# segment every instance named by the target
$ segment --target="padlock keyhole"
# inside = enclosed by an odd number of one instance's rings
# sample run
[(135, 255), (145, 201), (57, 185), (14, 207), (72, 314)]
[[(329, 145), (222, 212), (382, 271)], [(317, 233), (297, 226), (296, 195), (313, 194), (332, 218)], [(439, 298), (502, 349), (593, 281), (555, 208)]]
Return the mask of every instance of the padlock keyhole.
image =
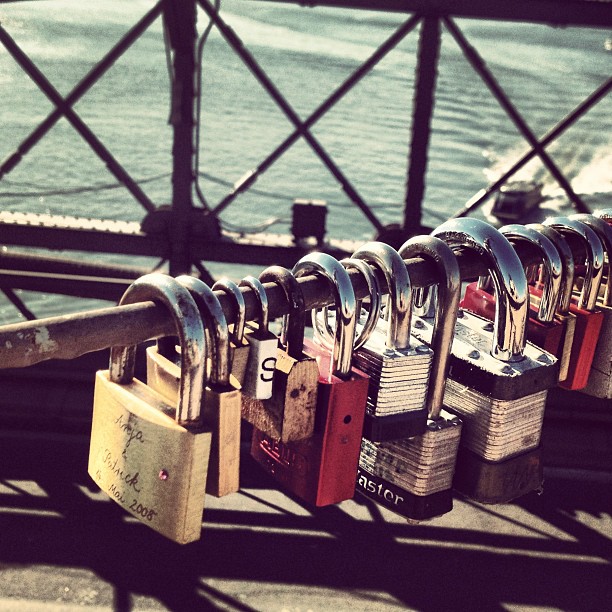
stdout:
[(346, 415), (343, 420), (343, 421), (345, 424), (349, 424), (352, 420), (352, 419), (351, 415)]

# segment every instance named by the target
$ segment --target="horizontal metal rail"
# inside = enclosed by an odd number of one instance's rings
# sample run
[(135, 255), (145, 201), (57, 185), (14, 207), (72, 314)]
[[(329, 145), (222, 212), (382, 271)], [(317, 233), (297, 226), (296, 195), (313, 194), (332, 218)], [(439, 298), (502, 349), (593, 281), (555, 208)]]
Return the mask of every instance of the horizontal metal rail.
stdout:
[[(92, 310), (66, 315), (7, 325), (0, 328), (0, 368), (13, 368), (26, 367), (51, 359), (73, 359), (85, 354), (115, 346), (131, 345), (175, 334), (174, 325), (165, 308), (152, 302), (143, 303)], [(306, 276), (298, 280), (304, 295), (306, 310), (333, 304), (333, 298), (326, 279), (314, 276)], [(436, 270), (433, 264), (420, 258), (415, 258), (406, 261), (413, 287), (427, 286), (436, 282)], [(268, 295), (271, 319), (286, 314), (289, 310), (289, 304), (281, 288), (274, 283), (264, 283)], [(462, 278), (466, 280), (476, 278), (486, 272), (486, 265), (473, 253), (463, 253), (458, 255)], [(241, 288), (246, 304), (246, 316), (248, 320), (257, 320), (259, 307), (256, 296), (250, 288)], [(229, 322), (235, 320), (236, 310), (232, 297), (218, 290), (217, 295)], [(358, 271), (349, 271), (357, 298), (367, 297), (367, 285)], [(525, 265), (539, 261), (538, 254), (531, 249), (516, 249)], [(386, 286), (381, 275), (381, 288)]]

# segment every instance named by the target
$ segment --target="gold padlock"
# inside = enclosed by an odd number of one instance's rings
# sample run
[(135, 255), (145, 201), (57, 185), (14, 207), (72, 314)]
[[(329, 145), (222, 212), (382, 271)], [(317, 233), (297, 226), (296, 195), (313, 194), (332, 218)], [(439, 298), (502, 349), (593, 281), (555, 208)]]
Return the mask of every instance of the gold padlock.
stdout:
[[(230, 358), (229, 332), (224, 313), (218, 299), (212, 290), (204, 282), (189, 276), (179, 276), (176, 280), (182, 286), (187, 289), (195, 301), (204, 322), (208, 348), (207, 363), (207, 384), (204, 390), (201, 410), (203, 422), (212, 432), (212, 439), (206, 492), (218, 497), (239, 491), (241, 409), (241, 394), (237, 387), (238, 383), (230, 374), (229, 366)], [(147, 352), (147, 380), (150, 387), (171, 398), (177, 397), (179, 383), (179, 366), (158, 351), (156, 347), (148, 347)]]
[(246, 314), (246, 306), (244, 298), (238, 285), (229, 279), (225, 277), (215, 282), (212, 288), (215, 291), (222, 291), (232, 297), (235, 303), (237, 315), (234, 323), (229, 326), (230, 334), (230, 357), (231, 375), (238, 381), (240, 390), (244, 384), (247, 371), (250, 351), (250, 345), (245, 336)]
[(211, 438), (210, 430), (202, 425), (200, 410), (205, 370), (206, 338), (197, 306), (187, 290), (171, 277), (161, 274), (148, 274), (135, 281), (123, 295), (120, 305), (144, 301), (159, 302), (168, 308), (175, 321), (182, 354), (178, 401), (167, 398), (133, 377), (136, 346), (111, 348), (109, 370), (97, 372), (96, 377), (88, 472), (99, 487), (128, 512), (159, 533), (181, 544), (200, 539)]

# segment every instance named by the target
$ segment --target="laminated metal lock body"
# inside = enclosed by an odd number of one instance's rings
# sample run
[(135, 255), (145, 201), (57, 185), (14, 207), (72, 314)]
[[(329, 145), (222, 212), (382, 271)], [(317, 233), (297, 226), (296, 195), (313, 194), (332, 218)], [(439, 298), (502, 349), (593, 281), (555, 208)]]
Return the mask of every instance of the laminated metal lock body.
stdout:
[[(561, 256), (554, 243), (546, 236), (532, 228), (516, 224), (500, 227), (499, 232), (506, 237), (511, 244), (527, 243), (538, 249), (542, 259), (543, 278), (545, 285), (542, 293), (530, 303), (526, 329), (526, 338), (532, 343), (559, 358), (563, 355), (563, 340), (565, 336), (565, 326), (562, 321), (554, 320), (560, 302), (564, 267)], [(466, 287), (465, 295), (460, 304), (462, 308), (489, 320), (495, 319), (495, 298), (489, 289), (490, 277), (481, 277), (480, 281), (471, 283)]]
[(248, 287), (253, 290), (258, 300), (260, 311), (260, 317), (257, 323), (253, 325), (246, 323), (244, 336), (250, 347), (247, 367), (242, 388), (243, 397), (247, 396), (256, 399), (269, 399), (272, 395), (274, 373), (276, 365), (278, 345), (278, 338), (269, 329), (268, 301), (264, 287), (256, 277), (248, 276), (241, 281), (239, 285)]
[[(476, 219), (458, 219), (443, 224), (433, 233), (446, 241), (452, 248), (469, 249), (481, 255), (485, 260), (495, 288), (496, 304), (496, 318), (492, 323), (469, 312), (459, 311), (456, 325), (444, 402), (451, 412), (458, 414), (464, 422), (454, 481), (455, 489), (475, 500), (485, 503), (507, 502), (541, 486), (542, 478), (540, 443), (541, 429), (548, 388), (556, 385), (559, 368), (558, 359), (525, 340), (528, 300), (527, 281), (521, 262), (509, 242), (493, 227)], [(427, 337), (429, 330), (418, 330)]]
[[(230, 374), (230, 358), (229, 333), (223, 309), (212, 289), (198, 279), (188, 276), (178, 276), (176, 281), (189, 292), (196, 304), (204, 322), (208, 348), (206, 360), (207, 383), (204, 388), (201, 404), (201, 411), (203, 422), (212, 433), (209, 467), (205, 488), (208, 494), (220, 497), (239, 491), (240, 461), (241, 395), (237, 387), (238, 383)], [(149, 386), (171, 400), (177, 396), (179, 381), (178, 375), (179, 369), (178, 365), (159, 352), (156, 347), (148, 347), (147, 352), (147, 381)]]
[(364, 245), (351, 256), (366, 262), (382, 272), (387, 283), (388, 293), (387, 321), (376, 328), (368, 340), (354, 355), (354, 364), (370, 377), (370, 383), (363, 436), (374, 442), (390, 441), (424, 433), (427, 425), (426, 397), (433, 353), (427, 345), (415, 337), (411, 337), (412, 289), (406, 266), (400, 255), (389, 245), (379, 242), (372, 242)]
[(246, 306), (243, 295), (237, 284), (227, 278), (223, 278), (215, 282), (212, 288), (215, 291), (222, 291), (232, 297), (234, 301), (236, 309), (236, 318), (233, 324), (229, 324), (230, 336), (230, 357), (231, 375), (238, 383), (240, 390), (244, 384), (248, 369), (250, 349), (250, 345), (245, 337), (246, 315)]
[[(607, 278), (599, 297), (596, 306), (603, 315), (603, 319), (598, 341), (595, 350), (587, 385), (583, 388), (582, 392), (595, 397), (608, 399), (612, 399), (612, 276), (610, 268), (612, 260), (612, 227), (602, 218), (591, 215), (573, 215), (569, 218), (584, 223), (596, 232), (603, 244), (607, 260)], [(611, 216), (612, 211), (608, 211)], [(606, 214), (602, 211), (602, 215)]]
[(277, 350), (271, 398), (259, 400), (243, 395), (242, 404), (242, 417), (259, 431), (275, 440), (286, 442), (308, 439), (313, 435), (317, 400), (319, 371), (315, 360), (304, 353), (305, 302), (299, 284), (290, 271), (280, 266), (272, 266), (261, 273), (259, 278), (260, 282), (276, 282), (283, 290), (286, 298), (290, 305), (290, 313), (284, 317), (280, 345)]
[(193, 299), (173, 278), (160, 274), (148, 274), (131, 284), (119, 304), (152, 300), (165, 305), (175, 320), (183, 356), (180, 374), (178, 400), (167, 398), (133, 377), (136, 347), (112, 347), (109, 370), (97, 372), (96, 377), (88, 472), (99, 487), (128, 512), (159, 533), (179, 543), (186, 543), (200, 539), (211, 438), (211, 431), (202, 424), (200, 409), (204, 381), (206, 342), (201, 320)]
[(570, 312), (576, 316), (576, 321), (567, 377), (558, 385), (568, 390), (582, 390), (587, 384), (599, 336), (603, 322), (604, 315), (597, 307), (597, 298), (602, 279), (604, 256), (603, 245), (596, 232), (582, 222), (563, 217), (553, 217), (545, 220), (544, 225), (551, 227), (563, 235), (577, 237), (585, 251), (586, 268), (582, 290), (579, 297), (574, 296), (570, 304)]
[(350, 279), (344, 267), (331, 256), (321, 253), (313, 253), (302, 258), (292, 270), (297, 277), (311, 274), (324, 275), (333, 290), (336, 307), (336, 341), (332, 354), (311, 342), (305, 342), (305, 351), (318, 360), (319, 376), (314, 434), (307, 440), (286, 443), (275, 440), (258, 430), (254, 431), (251, 452), (256, 461), (281, 484), (294, 494), (313, 506), (325, 506), (353, 498), (369, 378), (351, 366), (351, 360), (356, 321), (356, 300)]
[(444, 390), (461, 287), (460, 273), (458, 263), (451, 249), (439, 239), (429, 236), (419, 236), (411, 239), (401, 247), (399, 254), (405, 259), (419, 256), (433, 260), (437, 268), (439, 280), (432, 346), (434, 354), (427, 397), (428, 418), (426, 431), (420, 435), (391, 442), (375, 443), (363, 438), (357, 482), (357, 491), (400, 515), (413, 520), (425, 520), (451, 511), (453, 506), (452, 485), (462, 426), (461, 419), (443, 409)]

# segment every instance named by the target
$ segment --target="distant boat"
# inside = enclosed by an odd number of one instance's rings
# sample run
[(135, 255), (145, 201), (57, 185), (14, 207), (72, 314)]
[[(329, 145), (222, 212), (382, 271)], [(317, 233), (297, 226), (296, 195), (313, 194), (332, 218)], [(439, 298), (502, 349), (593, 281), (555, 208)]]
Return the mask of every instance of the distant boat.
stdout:
[(534, 208), (537, 208), (543, 199), (542, 193), (543, 183), (532, 181), (521, 180), (519, 181), (511, 181), (502, 186), (496, 194), (491, 214), (501, 221), (506, 222), (520, 222), (527, 217)]

